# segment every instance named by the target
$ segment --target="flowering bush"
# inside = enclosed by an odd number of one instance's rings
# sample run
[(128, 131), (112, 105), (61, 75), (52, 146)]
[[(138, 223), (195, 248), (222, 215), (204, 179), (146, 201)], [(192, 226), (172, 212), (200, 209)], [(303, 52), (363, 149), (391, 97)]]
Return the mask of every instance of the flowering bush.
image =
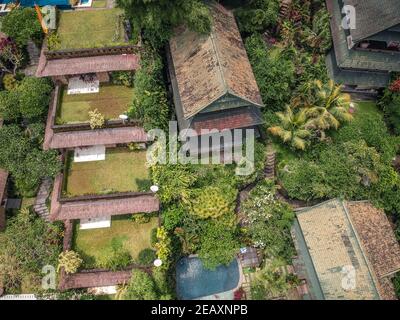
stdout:
[(392, 82), (392, 83), (389, 88), (390, 91), (395, 92), (400, 92), (400, 78), (396, 80)]

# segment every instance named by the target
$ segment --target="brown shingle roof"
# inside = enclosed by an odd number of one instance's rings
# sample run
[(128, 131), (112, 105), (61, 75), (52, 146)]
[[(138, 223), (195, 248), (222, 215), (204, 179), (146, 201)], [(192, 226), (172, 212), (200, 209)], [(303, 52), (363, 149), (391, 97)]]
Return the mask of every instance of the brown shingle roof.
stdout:
[(155, 196), (147, 194), (123, 197), (109, 198), (94, 200), (73, 201), (61, 203), (58, 199), (62, 185), (63, 176), (60, 174), (55, 178), (52, 196), (51, 199), (51, 207), (50, 216), (51, 220), (69, 220), (93, 218), (137, 213), (154, 212), (158, 211), (160, 206), (159, 201)]
[(60, 290), (65, 290), (83, 288), (101, 287), (110, 286), (127, 283), (130, 279), (132, 274), (132, 270), (126, 270), (122, 271), (104, 271), (82, 272), (77, 273), (68, 275), (63, 272), (59, 286)]
[(143, 128), (139, 127), (123, 127), (121, 128), (108, 128), (92, 130), (55, 133), (50, 137), (48, 135), (46, 141), (45, 139), (44, 149), (54, 149), (71, 148), (87, 146), (117, 144), (123, 144), (133, 142), (147, 142), (147, 135)]
[(376, 208), (369, 202), (347, 202), (346, 205), (354, 227), (360, 239), (361, 244), (378, 278), (384, 277), (393, 274), (400, 270), (400, 246), (396, 239), (388, 219), (384, 211)]
[(187, 119), (193, 116), (227, 93), (243, 99), (254, 105), (262, 106), (262, 101), (256, 81), (233, 14), (220, 5), (211, 5), (213, 20), (212, 31), (210, 35), (201, 35), (191, 31), (187, 27), (182, 27), (177, 30), (175, 37), (170, 40), (170, 51), (179, 91), (180, 100), (182, 104), (184, 118)]
[(74, 75), (90, 73), (116, 71), (122, 71), (135, 70), (139, 68), (139, 57), (134, 54), (106, 55), (101, 56), (83, 57), (47, 60), (43, 52), (44, 48), (43, 47), (36, 74), (37, 77), (59, 76), (66, 75)]
[(235, 129), (251, 127), (263, 123), (262, 116), (258, 108), (254, 107), (248, 107), (244, 108), (232, 109), (227, 111), (221, 112), (215, 112), (211, 114), (198, 115), (191, 123), (191, 127), (200, 135), (202, 129), (205, 130), (209, 130), (216, 129), (220, 131), (227, 129)]

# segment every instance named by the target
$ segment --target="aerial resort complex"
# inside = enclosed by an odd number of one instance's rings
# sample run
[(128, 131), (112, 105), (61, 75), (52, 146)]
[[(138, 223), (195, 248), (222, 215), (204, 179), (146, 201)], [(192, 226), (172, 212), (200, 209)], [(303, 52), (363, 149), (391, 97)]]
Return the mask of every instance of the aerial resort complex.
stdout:
[[(219, 1), (189, 0), (150, 1), (146, 0), (4, 0), (0, 2), (0, 300), (152, 300), (151, 306), (137, 304), (137, 314), (183, 316), (194, 312), (185, 303), (174, 306), (164, 300), (196, 300), (198, 315), (246, 315), (253, 305), (247, 301), (306, 300), (399, 300), (400, 292), (400, 0), (223, 0)], [(224, 305), (229, 300), (241, 303)]]

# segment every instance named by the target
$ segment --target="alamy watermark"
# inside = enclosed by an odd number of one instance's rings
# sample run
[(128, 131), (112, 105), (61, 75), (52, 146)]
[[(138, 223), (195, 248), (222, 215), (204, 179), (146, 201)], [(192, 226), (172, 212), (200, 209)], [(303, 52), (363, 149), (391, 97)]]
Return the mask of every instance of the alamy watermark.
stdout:
[(243, 176), (252, 174), (254, 171), (255, 129), (237, 129), (233, 130), (201, 129), (199, 132), (192, 129), (186, 129), (178, 132), (177, 122), (171, 121), (169, 124), (169, 129), (168, 133), (160, 129), (153, 129), (148, 132), (149, 139), (155, 141), (148, 149), (147, 158), (149, 165), (162, 164), (228, 164), (236, 163), (237, 165), (235, 174)]
[(342, 9), (342, 14), (346, 15), (342, 18), (342, 28), (346, 30), (352, 30), (356, 29), (356, 10), (354, 6), (348, 5), (344, 5)]

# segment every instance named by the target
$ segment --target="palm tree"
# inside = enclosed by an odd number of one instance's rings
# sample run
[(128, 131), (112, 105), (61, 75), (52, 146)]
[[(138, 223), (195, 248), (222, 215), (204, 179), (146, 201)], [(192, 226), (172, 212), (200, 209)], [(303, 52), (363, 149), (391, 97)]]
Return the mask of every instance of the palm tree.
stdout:
[(268, 128), (268, 131), (273, 135), (278, 137), (283, 140), (284, 143), (289, 143), (292, 148), (296, 149), (305, 150), (305, 149), (309, 143), (306, 139), (312, 137), (312, 132), (309, 127), (308, 117), (305, 109), (301, 109), (295, 113), (288, 105), (285, 112), (280, 112), (276, 113), (280, 121), (280, 125)]
[(352, 103), (351, 98), (349, 94), (342, 93), (342, 85), (336, 85), (331, 79), (328, 83), (324, 84), (319, 80), (314, 80), (310, 84), (306, 84), (298, 97), (294, 99), (294, 105), (297, 107), (302, 107), (306, 109), (306, 114), (310, 119), (309, 125), (314, 128), (324, 133), (324, 131), (332, 128), (337, 130), (342, 122), (350, 122), (353, 118), (353, 117), (349, 110)]

